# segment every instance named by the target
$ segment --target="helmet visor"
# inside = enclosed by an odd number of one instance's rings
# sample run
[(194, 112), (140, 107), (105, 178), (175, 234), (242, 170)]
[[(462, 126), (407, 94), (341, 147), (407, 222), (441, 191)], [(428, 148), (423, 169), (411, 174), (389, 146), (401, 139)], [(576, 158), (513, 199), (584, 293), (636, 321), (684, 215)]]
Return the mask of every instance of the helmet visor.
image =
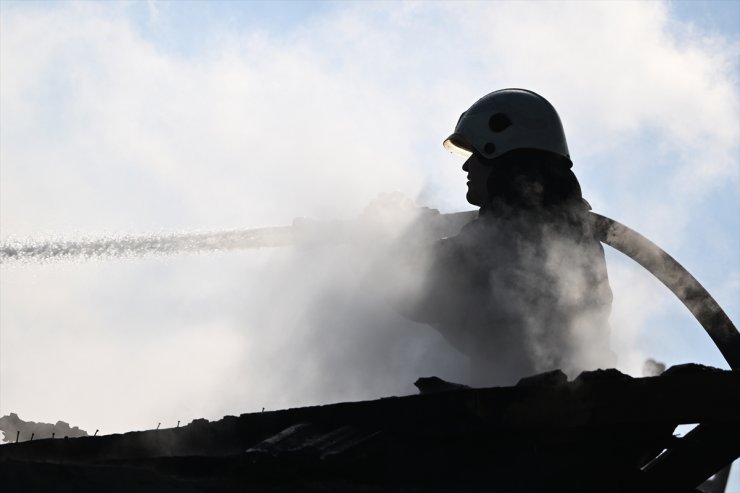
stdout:
[(443, 142), (444, 148), (451, 152), (462, 156), (466, 158), (470, 157), (473, 152), (473, 147), (467, 143), (467, 142), (460, 134), (454, 133)]

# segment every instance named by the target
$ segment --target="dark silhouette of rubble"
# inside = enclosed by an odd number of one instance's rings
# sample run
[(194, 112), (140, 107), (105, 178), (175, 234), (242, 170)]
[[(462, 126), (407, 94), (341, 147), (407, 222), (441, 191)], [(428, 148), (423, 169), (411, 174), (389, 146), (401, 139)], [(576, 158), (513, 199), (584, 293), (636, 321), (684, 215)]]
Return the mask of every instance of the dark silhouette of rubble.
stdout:
[[(386, 491), (595, 492), (690, 492), (737, 457), (740, 432), (740, 372), (689, 365), (670, 369), (660, 377), (632, 378), (612, 370), (585, 373), (569, 383), (559, 371), (523, 379), (518, 386), (485, 389), (453, 388), (418, 395), (231, 416), (212, 422), (200, 419), (182, 427), (66, 440), (41, 440), (0, 446), (0, 489), (4, 492), (31, 491), (204, 491), (211, 492), (248, 491), (367, 492)], [(673, 437), (675, 426), (690, 423), (704, 423), (683, 438)], [(698, 430), (699, 440), (690, 438)], [(660, 460), (652, 460), (666, 449)]]
[(67, 423), (63, 421), (59, 421), (55, 424), (29, 421), (24, 421), (15, 413), (0, 417), (0, 431), (2, 431), (4, 436), (4, 442), (10, 442), (15, 440), (24, 441), (29, 440), (33, 436), (35, 440), (56, 437), (56, 438), (71, 437), (81, 437), (88, 436), (87, 432), (76, 427), (72, 427)]
[(470, 387), (466, 385), (446, 381), (435, 376), (430, 377), (420, 377), (414, 384), (421, 394), (440, 392), (454, 390), (469, 389)]

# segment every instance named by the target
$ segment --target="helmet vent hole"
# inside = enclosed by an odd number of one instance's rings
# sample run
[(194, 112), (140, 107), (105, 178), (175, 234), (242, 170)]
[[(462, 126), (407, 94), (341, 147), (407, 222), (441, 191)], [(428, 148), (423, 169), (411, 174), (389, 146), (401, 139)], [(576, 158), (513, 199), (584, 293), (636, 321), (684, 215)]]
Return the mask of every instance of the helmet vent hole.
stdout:
[(496, 148), (496, 146), (492, 143), (488, 142), (490, 143), (486, 143), (484, 147), (484, 151), (488, 154), (492, 154), (495, 152)]
[(513, 124), (507, 115), (503, 113), (495, 113), (489, 120), (489, 127), (494, 133), (498, 133), (503, 131), (507, 128)]

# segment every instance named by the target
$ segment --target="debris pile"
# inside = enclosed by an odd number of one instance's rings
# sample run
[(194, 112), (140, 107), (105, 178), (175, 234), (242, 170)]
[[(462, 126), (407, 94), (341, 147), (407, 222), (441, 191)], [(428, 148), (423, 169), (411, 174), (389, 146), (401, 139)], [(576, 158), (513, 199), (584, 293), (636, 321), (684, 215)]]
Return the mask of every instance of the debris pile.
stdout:
[[(673, 367), (659, 377), (633, 378), (613, 370), (587, 372), (570, 382), (558, 371), (524, 379), (517, 386), (481, 389), (439, 385), (420, 395), (230, 416), (215, 422), (197, 420), (184, 427), (64, 440), (39, 440), (0, 446), (0, 487), (4, 492), (33, 491), (94, 491), (114, 483), (123, 491), (231, 491), (235, 490), (304, 491), (394, 491), (593, 492), (690, 491), (735, 459), (740, 436), (740, 372), (711, 369), (697, 365)], [(704, 423), (681, 439), (672, 434), (677, 424)]]

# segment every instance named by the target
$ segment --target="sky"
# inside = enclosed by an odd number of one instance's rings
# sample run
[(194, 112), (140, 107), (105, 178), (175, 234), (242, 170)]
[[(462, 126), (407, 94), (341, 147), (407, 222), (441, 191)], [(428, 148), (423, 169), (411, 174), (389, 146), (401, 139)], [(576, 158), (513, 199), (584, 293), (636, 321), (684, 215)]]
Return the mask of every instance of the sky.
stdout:
[[(441, 148), (462, 111), (487, 92), (506, 87), (530, 88), (551, 100), (563, 120), (575, 172), (593, 209), (638, 230), (674, 256), (707, 288), (736, 324), (740, 321), (740, 3), (734, 2), (19, 2), (0, 2), (0, 241), (234, 229), (290, 224), (298, 217), (353, 220), (381, 193), (399, 192), (417, 204), (447, 212), (468, 210), (461, 159)], [(370, 265), (350, 248), (312, 246), (142, 259), (0, 266), (0, 416), (14, 411), (27, 420), (55, 422), (60, 419), (85, 429), (114, 433), (259, 410), (415, 393), (414, 379), (432, 374), (460, 382), (462, 359), (431, 328), (404, 320), (362, 285)], [(615, 296), (611, 325), (619, 369), (637, 377), (648, 356), (671, 365), (693, 361), (727, 369), (725, 361), (693, 317), (668, 290), (633, 263), (607, 247), (610, 280)]]

